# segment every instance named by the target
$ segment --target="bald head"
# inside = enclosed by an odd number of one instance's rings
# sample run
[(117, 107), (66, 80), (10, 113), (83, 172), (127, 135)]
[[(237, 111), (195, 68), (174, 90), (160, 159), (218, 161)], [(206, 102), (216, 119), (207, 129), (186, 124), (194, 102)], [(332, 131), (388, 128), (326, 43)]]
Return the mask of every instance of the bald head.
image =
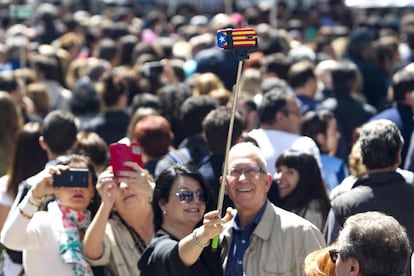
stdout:
[(249, 142), (242, 142), (244, 143), (239, 143), (234, 145), (230, 150), (229, 155), (229, 163), (230, 165), (232, 161), (236, 159), (250, 159), (254, 160), (257, 164), (258, 165), (264, 169), (267, 170), (266, 162), (264, 156), (262, 152), (258, 147), (253, 144)]

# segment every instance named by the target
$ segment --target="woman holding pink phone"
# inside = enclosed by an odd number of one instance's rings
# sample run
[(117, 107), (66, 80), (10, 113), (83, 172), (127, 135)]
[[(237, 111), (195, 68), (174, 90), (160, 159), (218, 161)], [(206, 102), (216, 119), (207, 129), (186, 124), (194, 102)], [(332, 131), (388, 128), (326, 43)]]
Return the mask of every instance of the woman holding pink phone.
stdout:
[(140, 274), (136, 263), (151, 240), (154, 232), (153, 227), (151, 223), (153, 216), (151, 205), (152, 193), (154, 184), (152, 178), (147, 171), (138, 166), (137, 162), (126, 161), (121, 164), (129, 170), (121, 170), (115, 178), (111, 167), (99, 175), (96, 188), (101, 197), (101, 203), (96, 215), (87, 229), (83, 243), (84, 253), (90, 263), (99, 266), (105, 266), (107, 272), (111, 275), (135, 276)]

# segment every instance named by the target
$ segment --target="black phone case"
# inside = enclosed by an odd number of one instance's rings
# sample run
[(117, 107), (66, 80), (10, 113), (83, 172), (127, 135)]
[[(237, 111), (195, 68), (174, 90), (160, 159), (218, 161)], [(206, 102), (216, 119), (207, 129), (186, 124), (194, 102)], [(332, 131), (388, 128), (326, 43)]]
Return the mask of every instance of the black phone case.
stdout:
[(84, 187), (84, 188), (88, 187), (89, 182), (88, 181), (89, 172), (88, 169), (70, 169), (65, 171), (61, 171), (61, 175), (53, 175), (53, 186), (58, 187)]

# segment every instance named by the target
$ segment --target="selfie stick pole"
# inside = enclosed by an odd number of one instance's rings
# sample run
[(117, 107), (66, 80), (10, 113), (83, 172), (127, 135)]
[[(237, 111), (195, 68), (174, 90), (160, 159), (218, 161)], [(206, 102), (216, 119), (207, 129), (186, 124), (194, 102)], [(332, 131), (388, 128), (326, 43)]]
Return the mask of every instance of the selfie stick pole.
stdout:
[[(243, 50), (235, 49), (235, 52), (238, 59), (239, 60), (237, 74), (233, 97), (231, 115), (229, 124), (227, 140), (226, 144), (225, 155), (222, 173), (222, 181), (220, 187), (218, 198), (217, 209), (219, 212), (220, 217), (222, 212), (222, 211), (225, 192), (225, 188), (227, 184), (227, 179), (226, 177), (228, 169), (228, 156), (231, 145), (235, 114), (236, 110), (238, 96), (240, 88), (239, 84), (240, 82), (241, 75), (243, 63), (244, 60), (249, 58), (247, 52), (247, 50)], [(212, 250), (215, 251), (217, 250), (219, 243), (219, 236), (215, 236), (212, 240), (211, 245)]]
[(239, 92), (239, 84), (241, 72), (242, 70), (243, 60), (240, 60), (238, 66), (237, 76), (234, 94), (233, 98), (231, 114), (229, 126), (228, 130), (228, 134), (226, 143), (225, 156), (223, 167), (222, 176), (222, 182), (220, 186), (220, 188), (218, 200), (217, 209), (221, 214), (223, 205), (225, 190), (225, 188), (227, 180), (225, 176), (227, 175), (228, 167), (228, 154), (231, 146), (233, 129), (234, 123), (234, 119), (236, 110), (237, 100)]

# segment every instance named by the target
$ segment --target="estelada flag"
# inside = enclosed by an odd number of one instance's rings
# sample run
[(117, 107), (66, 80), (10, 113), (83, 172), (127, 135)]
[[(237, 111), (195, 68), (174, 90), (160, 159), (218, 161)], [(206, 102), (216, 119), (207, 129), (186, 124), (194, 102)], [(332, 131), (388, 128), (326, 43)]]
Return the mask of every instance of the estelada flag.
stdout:
[(256, 31), (252, 28), (242, 28), (234, 29), (228, 28), (226, 29), (222, 29), (217, 31), (217, 42), (219, 47), (223, 49), (230, 50), (240, 48), (257, 48), (257, 38)]

